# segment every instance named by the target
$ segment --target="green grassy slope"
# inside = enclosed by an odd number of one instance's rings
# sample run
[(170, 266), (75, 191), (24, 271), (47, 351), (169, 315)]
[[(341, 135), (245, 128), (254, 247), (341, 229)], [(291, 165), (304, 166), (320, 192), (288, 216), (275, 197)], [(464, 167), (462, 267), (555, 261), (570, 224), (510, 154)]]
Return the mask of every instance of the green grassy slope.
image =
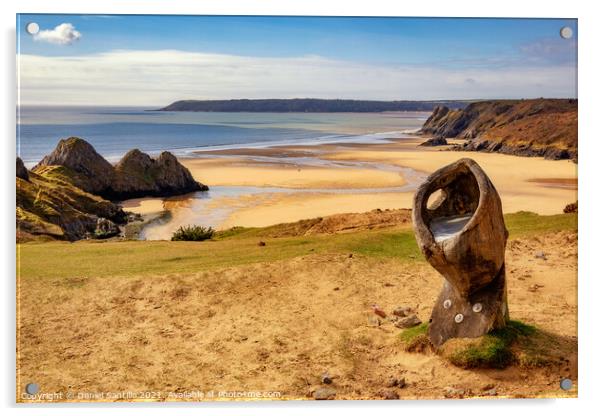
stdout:
[[(406, 225), (402, 227), (326, 235), (322, 234), (307, 236), (274, 238), (264, 237), (267, 230), (274, 231), (274, 226), (266, 228), (240, 228), (218, 234), (214, 240), (200, 242), (143, 241), (125, 241), (33, 242), (18, 245), (17, 251), (19, 272), (23, 278), (54, 278), (80, 276), (131, 276), (194, 272), (201, 272), (209, 269), (257, 262), (274, 261), (310, 254), (329, 253), (351, 254), (374, 257), (391, 258), (403, 262), (422, 262), (423, 258), (416, 244), (412, 228)], [(521, 212), (504, 216), (511, 238), (520, 237), (555, 231), (577, 229), (577, 214), (563, 214), (548, 216), (541, 216), (531, 213)], [(259, 241), (264, 241), (266, 246), (258, 246)]]

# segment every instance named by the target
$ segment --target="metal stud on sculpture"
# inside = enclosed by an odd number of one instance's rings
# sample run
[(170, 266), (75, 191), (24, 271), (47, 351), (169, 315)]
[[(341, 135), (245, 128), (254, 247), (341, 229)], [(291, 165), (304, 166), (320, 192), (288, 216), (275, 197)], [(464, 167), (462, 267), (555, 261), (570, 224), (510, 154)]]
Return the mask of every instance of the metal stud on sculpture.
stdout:
[[(432, 343), (437, 346), (452, 338), (481, 336), (493, 329), (504, 327), (508, 320), (505, 272), (505, 249), (508, 233), (505, 227), (500, 198), (494, 186), (479, 165), (471, 159), (465, 158), (442, 168), (430, 175), (418, 189), (414, 197), (413, 222), (417, 242), (426, 259), (445, 279), (442, 290), (432, 312), (429, 328), (429, 337)], [(438, 199), (428, 206), (430, 196), (437, 191), (442, 191)]]

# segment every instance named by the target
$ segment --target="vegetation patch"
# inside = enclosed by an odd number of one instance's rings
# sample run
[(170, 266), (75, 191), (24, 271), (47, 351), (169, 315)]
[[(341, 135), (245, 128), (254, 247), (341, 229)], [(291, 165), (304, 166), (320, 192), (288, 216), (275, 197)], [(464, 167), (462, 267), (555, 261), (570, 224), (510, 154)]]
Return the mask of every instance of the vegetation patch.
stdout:
[(482, 337), (474, 339), (453, 339), (447, 342), (439, 349), (439, 353), (453, 364), (459, 367), (467, 369), (476, 368), (488, 368), (501, 369), (511, 365), (515, 365), (526, 368), (539, 367), (561, 362), (566, 355), (566, 350), (562, 346), (567, 344), (566, 340), (559, 339), (558, 336), (542, 331), (533, 326), (512, 319), (505, 328), (493, 331)]
[(428, 337), (428, 324), (424, 323), (418, 326), (404, 330), (399, 336), (405, 352), (419, 352), (434, 351), (455, 366), (465, 369), (502, 369), (512, 365), (516, 365), (522, 368), (530, 368), (561, 364), (576, 347), (576, 340), (563, 337), (540, 330), (535, 327), (512, 319), (505, 328), (493, 331), (479, 338), (450, 339), (442, 346), (435, 350)]
[(408, 352), (422, 352), (432, 348), (432, 346), (428, 337), (428, 323), (423, 323), (419, 325), (405, 330), (400, 334), (400, 339), (401, 339), (404, 350)]
[(205, 227), (196, 225), (180, 226), (173, 234), (171, 240), (174, 241), (202, 241), (207, 240), (212, 238), (215, 232), (213, 228), (209, 227)]
[(573, 213), (552, 215), (539, 215), (532, 212), (520, 211), (520, 212), (504, 215), (506, 226), (510, 234), (510, 238), (522, 237), (545, 232), (555, 232), (565, 230), (572, 230), (577, 231), (577, 214)]

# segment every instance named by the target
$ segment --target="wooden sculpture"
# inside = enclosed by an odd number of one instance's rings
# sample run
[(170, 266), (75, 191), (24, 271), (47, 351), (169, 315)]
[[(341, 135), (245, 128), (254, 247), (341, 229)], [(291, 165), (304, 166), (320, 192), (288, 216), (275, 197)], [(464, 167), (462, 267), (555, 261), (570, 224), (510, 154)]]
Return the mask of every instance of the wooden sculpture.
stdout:
[[(429, 339), (437, 347), (450, 338), (477, 337), (485, 334), (493, 329), (504, 327), (508, 320), (508, 314), (505, 273), (505, 249), (508, 233), (505, 227), (500, 198), (494, 186), (479, 165), (471, 159), (465, 158), (442, 168), (430, 175), (418, 189), (414, 197), (413, 222), (418, 245), (428, 261), (446, 280), (432, 312), (429, 328)], [(429, 197), (440, 189), (440, 194), (437, 200), (429, 205)]]

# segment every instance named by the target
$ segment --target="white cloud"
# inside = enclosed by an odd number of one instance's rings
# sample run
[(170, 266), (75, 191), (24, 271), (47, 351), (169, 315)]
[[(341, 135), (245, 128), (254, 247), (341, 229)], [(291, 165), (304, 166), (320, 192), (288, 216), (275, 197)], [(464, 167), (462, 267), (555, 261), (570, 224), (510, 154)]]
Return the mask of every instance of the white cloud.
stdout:
[(339, 61), (316, 56), (289, 57), (285, 58), (253, 57), (168, 50), (149, 51), (119, 50), (98, 54), (56, 57), (31, 55), (19, 56), (21, 103), (26, 104), (154, 105), (159, 106), (181, 99), (278, 98), (309, 97), (323, 98), (392, 99), (422, 100), (426, 99), (564, 97), (576, 96), (576, 69), (573, 65), (484, 67), (468, 69), (445, 68), (433, 66), (387, 65)]
[(55, 44), (62, 45), (68, 45), (81, 38), (81, 33), (75, 29), (75, 27), (70, 23), (63, 23), (50, 30), (42, 30), (34, 35), (34, 40), (38, 41), (42, 41)]

